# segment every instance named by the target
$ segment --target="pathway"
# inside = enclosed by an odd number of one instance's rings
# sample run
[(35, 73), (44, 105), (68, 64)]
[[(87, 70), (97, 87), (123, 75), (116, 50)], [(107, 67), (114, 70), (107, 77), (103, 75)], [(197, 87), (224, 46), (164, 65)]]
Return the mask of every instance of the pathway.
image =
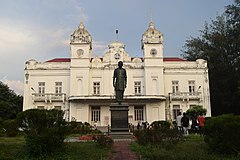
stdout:
[(131, 151), (129, 147), (130, 147), (131, 141), (114, 141), (113, 150), (113, 151), (109, 159), (110, 160), (137, 160), (137, 158), (136, 154), (132, 151)]

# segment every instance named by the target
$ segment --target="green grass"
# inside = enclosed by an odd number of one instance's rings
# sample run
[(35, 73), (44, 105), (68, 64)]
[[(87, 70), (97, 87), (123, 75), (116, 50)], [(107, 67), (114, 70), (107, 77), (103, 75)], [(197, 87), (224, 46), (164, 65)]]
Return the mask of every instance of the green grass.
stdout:
[(209, 152), (207, 144), (204, 142), (203, 137), (201, 137), (197, 135), (191, 135), (184, 140), (175, 145), (165, 145), (167, 144), (161, 145), (153, 145), (143, 146), (136, 144), (138, 143), (134, 143), (131, 145), (131, 149), (137, 153), (140, 160), (160, 160), (158, 159), (167, 160), (239, 160), (240, 156), (231, 157), (227, 156), (220, 155), (214, 154)]
[[(66, 145), (65, 152), (55, 154), (44, 159), (49, 160), (97, 160), (103, 160), (107, 159), (108, 153), (110, 153), (110, 149), (102, 148), (98, 148), (94, 142), (88, 142), (84, 143), (66, 143)], [(4, 137), (0, 137), (0, 159), (7, 160), (32, 160), (35, 158), (29, 158), (25, 149), (25, 142), (24, 137), (16, 137), (12, 138)]]

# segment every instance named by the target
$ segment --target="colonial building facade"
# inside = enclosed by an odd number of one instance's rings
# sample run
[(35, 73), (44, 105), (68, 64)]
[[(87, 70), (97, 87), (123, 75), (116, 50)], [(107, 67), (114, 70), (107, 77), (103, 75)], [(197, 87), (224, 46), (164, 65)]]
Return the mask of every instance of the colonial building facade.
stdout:
[(207, 116), (211, 116), (210, 98), (207, 62), (201, 59), (194, 61), (187, 61), (180, 58), (168, 58), (163, 56), (163, 34), (155, 28), (154, 23), (151, 21), (148, 28), (144, 33), (141, 40), (143, 53), (142, 57), (130, 57), (125, 49), (125, 45), (119, 41), (114, 41), (108, 45), (109, 49), (102, 57), (92, 57), (92, 38), (82, 22), (76, 30), (71, 34), (70, 45), (71, 49), (70, 58), (57, 58), (43, 62), (39, 62), (35, 60), (30, 60), (26, 62), (25, 67), (24, 103), (23, 108), (25, 110), (33, 108), (44, 109), (50, 109), (54, 108), (63, 110), (65, 113), (65, 118), (69, 121), (74, 120), (102, 126), (111, 125), (111, 119), (110, 104), (114, 102), (113, 72), (117, 65), (118, 61), (123, 61), (127, 74), (127, 87), (124, 94), (124, 102), (129, 104), (128, 118), (130, 123), (135, 125), (139, 122), (148, 121), (149, 123), (159, 120), (175, 120), (179, 111), (184, 112), (188, 109), (196, 105), (201, 105), (207, 109)]

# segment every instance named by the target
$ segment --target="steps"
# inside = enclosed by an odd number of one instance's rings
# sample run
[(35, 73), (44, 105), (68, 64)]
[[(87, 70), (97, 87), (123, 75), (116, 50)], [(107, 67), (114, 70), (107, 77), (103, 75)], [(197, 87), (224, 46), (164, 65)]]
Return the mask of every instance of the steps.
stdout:
[(127, 141), (131, 141), (132, 139), (132, 133), (131, 132), (123, 131), (125, 132), (121, 131), (117, 131), (119, 132), (110, 132), (109, 135), (114, 141), (121, 141), (122, 140)]

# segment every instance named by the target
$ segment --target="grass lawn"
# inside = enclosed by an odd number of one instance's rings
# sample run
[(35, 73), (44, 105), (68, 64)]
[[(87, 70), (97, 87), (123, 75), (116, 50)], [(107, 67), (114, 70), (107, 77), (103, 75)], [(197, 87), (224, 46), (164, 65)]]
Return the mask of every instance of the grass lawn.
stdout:
[(165, 160), (239, 160), (240, 156), (231, 157), (227, 156), (220, 155), (214, 154), (209, 152), (207, 144), (204, 142), (203, 137), (201, 137), (197, 135), (190, 135), (190, 136), (186, 138), (187, 139), (175, 145), (153, 145), (143, 146), (136, 144), (138, 143), (134, 143), (131, 145), (131, 149), (136, 152), (141, 160), (160, 160), (158, 159)]
[[(94, 142), (87, 142), (83, 143), (66, 143), (66, 148), (64, 153), (60, 153), (56, 154), (51, 157), (48, 157), (45, 159), (50, 160), (54, 160), (58, 159), (67, 160), (106, 160), (109, 152), (110, 152), (110, 149), (98, 148), (95, 144)], [(20, 136), (22, 137), (7, 138), (9, 137), (0, 137), (0, 159), (4, 159), (11, 160), (11, 159), (16, 160), (29, 160), (31, 159), (27, 157), (27, 154), (25, 148), (25, 142), (24, 137)]]

